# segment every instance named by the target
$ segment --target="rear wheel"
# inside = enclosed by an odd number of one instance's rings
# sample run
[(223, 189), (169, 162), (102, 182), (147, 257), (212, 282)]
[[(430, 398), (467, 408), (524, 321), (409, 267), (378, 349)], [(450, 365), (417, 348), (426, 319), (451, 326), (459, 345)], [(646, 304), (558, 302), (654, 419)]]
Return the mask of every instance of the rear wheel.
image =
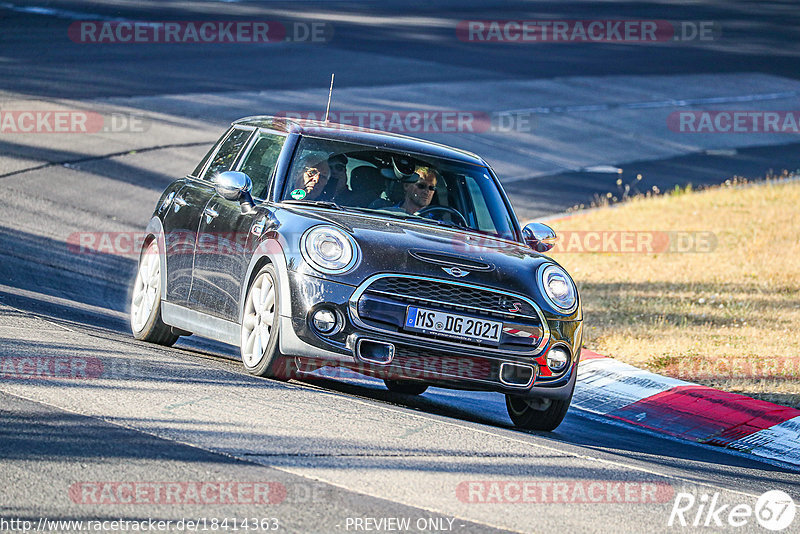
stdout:
[(541, 398), (525, 398), (506, 394), (506, 404), (508, 413), (515, 426), (528, 430), (551, 431), (558, 427), (563, 420), (571, 403), (572, 394), (571, 392), (569, 398), (560, 400)]
[(249, 373), (259, 376), (284, 380), (290, 379), (294, 374), (294, 360), (283, 356), (280, 352), (278, 340), (279, 332), (279, 288), (277, 282), (278, 278), (273, 265), (266, 265), (259, 271), (248, 290), (241, 328), (241, 353), (244, 366)]
[(164, 323), (161, 318), (161, 283), (160, 260), (157, 242), (153, 240), (146, 248), (141, 256), (136, 278), (133, 286), (130, 317), (132, 333), (136, 339), (168, 346), (173, 345), (179, 337), (170, 326)]
[(384, 382), (390, 392), (412, 395), (419, 395), (425, 392), (428, 387), (426, 384), (410, 381), (401, 381), (385, 379)]

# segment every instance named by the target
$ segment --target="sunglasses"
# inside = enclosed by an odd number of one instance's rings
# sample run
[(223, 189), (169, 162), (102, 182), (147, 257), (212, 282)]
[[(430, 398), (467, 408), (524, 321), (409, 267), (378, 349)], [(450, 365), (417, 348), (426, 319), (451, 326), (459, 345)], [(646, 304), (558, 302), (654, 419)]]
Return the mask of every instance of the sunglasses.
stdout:
[(416, 187), (422, 190), (427, 189), (430, 191), (436, 191), (438, 187), (430, 185), (429, 184), (428, 186), (426, 182), (421, 181), (415, 183)]

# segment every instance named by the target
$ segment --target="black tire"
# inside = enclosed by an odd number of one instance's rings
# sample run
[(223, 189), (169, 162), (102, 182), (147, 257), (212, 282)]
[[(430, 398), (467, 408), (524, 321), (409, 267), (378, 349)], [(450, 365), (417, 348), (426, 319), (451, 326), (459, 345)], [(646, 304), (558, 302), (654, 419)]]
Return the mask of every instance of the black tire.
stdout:
[(385, 379), (384, 382), (388, 390), (394, 393), (397, 393), (411, 395), (420, 395), (428, 389), (428, 385), (422, 383), (411, 381), (401, 381)]
[[(277, 273), (271, 264), (267, 264), (257, 273), (247, 291), (242, 324), (242, 337), (240, 347), (243, 364), (248, 373), (258, 376), (285, 381), (295, 377), (297, 369), (293, 358), (281, 354), (279, 341), (280, 329), (280, 290)], [(267, 277), (274, 289), (274, 311), (271, 324), (269, 341), (263, 349), (260, 358), (248, 358), (246, 351), (246, 343), (245, 320), (251, 305), (251, 293), (262, 277)]]
[(574, 388), (573, 383), (573, 391), (567, 399), (558, 400), (548, 399), (530, 399), (506, 394), (506, 404), (508, 413), (515, 426), (524, 430), (553, 431), (561, 424), (569, 408)]
[(171, 346), (179, 339), (180, 335), (176, 334), (172, 327), (162, 321), (161, 313), (160, 262), (158, 267), (159, 269), (158, 284), (156, 288), (154, 303), (144, 324), (141, 329), (137, 330), (134, 309), (136, 305), (137, 287), (141, 282), (143, 260), (151, 258), (147, 254), (156, 254), (155, 260), (160, 261), (157, 255), (157, 245), (154, 240), (144, 249), (140, 257), (131, 297), (131, 329), (134, 337), (140, 340), (166, 346)]

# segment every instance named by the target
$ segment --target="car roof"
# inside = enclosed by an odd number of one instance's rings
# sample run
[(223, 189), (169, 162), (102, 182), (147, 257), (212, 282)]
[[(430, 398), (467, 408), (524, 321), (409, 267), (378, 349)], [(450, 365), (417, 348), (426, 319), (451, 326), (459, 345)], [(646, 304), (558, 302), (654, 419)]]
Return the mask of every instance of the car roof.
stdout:
[(433, 142), (398, 134), (330, 122), (262, 115), (246, 117), (236, 120), (231, 124), (266, 128), (287, 133), (295, 133), (308, 136), (379, 147), (395, 150), (428, 155), (455, 160), (482, 166), (487, 166), (486, 162), (474, 153)]

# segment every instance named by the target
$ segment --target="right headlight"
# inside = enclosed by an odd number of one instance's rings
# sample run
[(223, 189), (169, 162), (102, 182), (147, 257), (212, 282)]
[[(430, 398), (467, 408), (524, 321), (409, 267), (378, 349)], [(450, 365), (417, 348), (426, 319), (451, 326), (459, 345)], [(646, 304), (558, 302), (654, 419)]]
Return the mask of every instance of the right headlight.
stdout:
[(310, 229), (301, 237), (301, 252), (304, 258), (312, 267), (321, 272), (331, 274), (341, 274), (351, 269), (358, 260), (359, 249), (353, 238), (343, 231), (332, 226), (320, 225)]
[(573, 282), (564, 269), (554, 264), (550, 264), (540, 269), (539, 274), (539, 285), (543, 293), (548, 300), (555, 308), (555, 309), (564, 313), (571, 313), (576, 308), (577, 302), (577, 291)]

